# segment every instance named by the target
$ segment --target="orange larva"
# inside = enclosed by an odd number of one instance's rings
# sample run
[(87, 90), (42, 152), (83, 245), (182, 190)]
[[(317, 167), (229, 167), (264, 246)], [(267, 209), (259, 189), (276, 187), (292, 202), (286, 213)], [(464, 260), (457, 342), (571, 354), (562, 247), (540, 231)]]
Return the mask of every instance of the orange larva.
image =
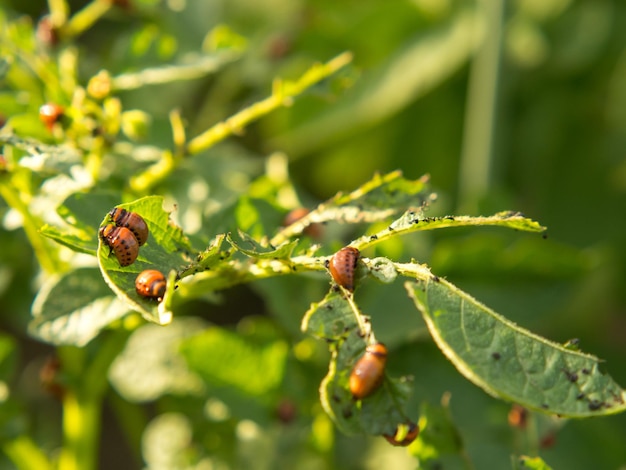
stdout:
[(136, 292), (141, 296), (153, 299), (162, 300), (164, 294), (165, 294), (167, 283), (164, 274), (157, 270), (150, 269), (142, 271), (137, 277), (135, 281)]
[(329, 268), (331, 274), (335, 282), (349, 291), (354, 292), (354, 275), (360, 255), (360, 251), (353, 247), (348, 246), (341, 249), (330, 259)]
[(41, 121), (45, 124), (48, 130), (52, 130), (54, 124), (60, 121), (63, 115), (64, 111), (63, 107), (55, 103), (46, 103), (40, 107), (39, 112), (39, 117)]
[(103, 241), (115, 255), (121, 267), (131, 265), (137, 258), (139, 249), (139, 245), (135, 236), (131, 231), (123, 227), (117, 227), (112, 224), (108, 224), (100, 229), (100, 235)]
[(349, 378), (349, 385), (350, 391), (355, 399), (363, 399), (375, 392), (382, 382), (384, 375), (385, 366), (387, 357), (387, 349), (383, 343), (376, 343), (366, 347), (365, 353), (357, 362), (354, 367)]
[(140, 246), (144, 245), (148, 238), (149, 234), (149, 230), (146, 223), (142, 217), (137, 213), (128, 211), (122, 208), (114, 208), (108, 213), (116, 226), (129, 229), (135, 236)]
[(415, 423), (411, 422), (407, 423), (408, 429), (407, 433), (402, 440), (396, 440), (397, 430), (395, 435), (382, 434), (384, 438), (391, 444), (395, 446), (407, 446), (413, 442), (417, 438), (419, 434), (419, 426)]

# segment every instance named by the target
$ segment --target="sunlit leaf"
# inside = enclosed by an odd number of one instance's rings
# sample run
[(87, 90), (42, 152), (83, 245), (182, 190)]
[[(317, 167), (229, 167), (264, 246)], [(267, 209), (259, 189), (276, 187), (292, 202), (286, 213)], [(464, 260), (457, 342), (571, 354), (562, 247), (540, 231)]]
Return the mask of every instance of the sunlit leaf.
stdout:
[(190, 371), (183, 357), (179, 352), (179, 346), (184, 339), (194, 335), (208, 326), (199, 318), (177, 318), (166, 328), (151, 324), (147, 324), (137, 329), (129, 338), (124, 349), (117, 357), (109, 369), (109, 379), (114, 387), (125, 399), (135, 402), (142, 402), (154, 400), (165, 394), (200, 394), (203, 390), (203, 384), (199, 377), (194, 372)]
[(124, 303), (113, 295), (104, 282), (98, 269), (87, 267), (71, 271), (62, 276), (51, 278), (40, 290), (33, 304), (32, 309), (33, 320), (29, 323), (29, 333), (41, 340), (58, 345), (69, 345), (82, 346), (98, 335), (101, 330), (127, 313), (128, 309)]
[(71, 170), (73, 166), (82, 164), (82, 158), (80, 153), (74, 148), (70, 146), (56, 146), (44, 144), (33, 139), (20, 137), (15, 134), (0, 134), (0, 142), (13, 146), (24, 151), (28, 154), (19, 160), (20, 165), (27, 167), (35, 172), (50, 173), (59, 173), (70, 174)]
[(446, 228), (473, 226), (496, 226), (509, 228), (522, 231), (537, 232), (545, 232), (545, 227), (517, 212), (502, 212), (486, 217), (456, 216), (432, 217), (425, 217), (421, 210), (409, 209), (386, 228), (376, 234), (364, 236), (352, 242), (352, 245), (361, 249), (397, 236), (416, 232)]

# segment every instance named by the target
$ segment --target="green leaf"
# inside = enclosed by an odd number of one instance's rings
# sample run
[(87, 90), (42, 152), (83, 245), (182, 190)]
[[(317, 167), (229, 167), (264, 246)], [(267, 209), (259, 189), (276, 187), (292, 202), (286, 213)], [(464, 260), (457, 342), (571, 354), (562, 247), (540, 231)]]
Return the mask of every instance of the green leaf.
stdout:
[(43, 285), (33, 303), (32, 310), (33, 319), (28, 326), (30, 335), (47, 342), (58, 345), (69, 345), (82, 346), (86, 344), (111, 323), (126, 314), (128, 310), (124, 303), (111, 294), (97, 268), (90, 267), (76, 269), (58, 277), (51, 278)]
[(102, 220), (102, 214), (108, 213), (118, 200), (118, 195), (108, 193), (74, 193), (65, 199), (61, 205), (57, 207), (57, 214), (70, 226), (61, 228), (45, 224), (40, 230), (41, 234), (75, 251), (95, 256), (97, 252), (98, 240), (98, 228)]
[(184, 341), (180, 348), (191, 369), (195, 371), (208, 383), (218, 387), (223, 386), (230, 387), (247, 396), (257, 398), (266, 401), (282, 382), (287, 358), (287, 344), (283, 341), (269, 338), (263, 339), (240, 335), (218, 327), (212, 327), (197, 335)]
[(539, 232), (545, 231), (545, 227), (517, 212), (506, 211), (487, 217), (455, 216), (433, 217), (424, 217), (422, 210), (409, 209), (400, 217), (392, 222), (387, 228), (373, 235), (365, 235), (350, 244), (361, 249), (397, 236), (415, 232), (445, 228), (472, 226), (500, 226), (522, 231)]
[[(177, 271), (189, 263), (192, 257), (191, 248), (181, 229), (173, 225), (169, 220), (169, 214), (162, 208), (163, 198), (159, 196), (148, 196), (130, 203), (122, 204), (118, 206), (132, 212), (136, 212), (143, 217), (150, 231), (148, 241), (140, 249), (138, 259), (129, 266), (121, 267), (115, 256), (110, 253), (109, 247), (100, 240), (97, 253), (98, 261), (103, 277), (111, 289), (133, 310), (140, 312), (145, 319), (163, 325), (171, 322), (172, 316), (171, 306)], [(168, 279), (167, 289), (162, 302), (144, 298), (135, 292), (135, 279), (137, 275), (147, 269), (156, 269), (165, 274)], [(111, 222), (107, 213), (101, 225)]]
[(63, 230), (53, 226), (46, 224), (40, 228), (39, 233), (44, 236), (56, 242), (69, 248), (74, 251), (95, 256), (96, 252), (97, 243), (91, 232), (72, 228)]
[(305, 228), (314, 223), (321, 223), (330, 221), (352, 223), (374, 222), (385, 219), (404, 210), (408, 207), (415, 207), (417, 211), (421, 213), (421, 208), (430, 200), (432, 196), (428, 189), (428, 175), (416, 180), (408, 180), (402, 177), (401, 171), (395, 171), (382, 176), (377, 174), (368, 182), (349, 194), (340, 193), (311, 211), (305, 216), (280, 231), (270, 242), (275, 245), (303, 232)]
[(468, 379), (493, 396), (518, 403), (530, 409), (557, 414), (564, 417), (585, 417), (612, 414), (624, 411), (626, 394), (609, 376), (599, 370), (599, 358), (576, 351), (569, 350), (519, 327), (491, 310), (443, 279), (431, 278), (426, 280), (405, 283), (405, 287), (423, 316), (431, 334), (439, 347), (459, 371)]
[(309, 309), (304, 315), (301, 328), (303, 332), (310, 334), (322, 339), (331, 340), (336, 340), (341, 338), (345, 334), (354, 329), (358, 328), (358, 324), (351, 306), (347, 300), (339, 291), (331, 290), (321, 302), (317, 303), (313, 303)]

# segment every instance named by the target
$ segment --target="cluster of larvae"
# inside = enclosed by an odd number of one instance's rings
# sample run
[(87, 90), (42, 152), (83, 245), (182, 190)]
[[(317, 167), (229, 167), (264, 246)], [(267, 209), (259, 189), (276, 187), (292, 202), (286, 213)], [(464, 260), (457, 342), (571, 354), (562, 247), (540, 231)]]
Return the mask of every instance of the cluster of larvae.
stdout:
[[(104, 243), (109, 247), (110, 253), (114, 253), (121, 267), (128, 266), (135, 262), (139, 252), (139, 248), (145, 244), (149, 235), (149, 229), (144, 219), (137, 213), (128, 211), (122, 208), (113, 208), (109, 213), (112, 223), (108, 223), (100, 229), (99, 234)], [(160, 301), (165, 293), (167, 284), (164, 274), (154, 269), (150, 269), (140, 272), (135, 281), (136, 292), (143, 297)]]

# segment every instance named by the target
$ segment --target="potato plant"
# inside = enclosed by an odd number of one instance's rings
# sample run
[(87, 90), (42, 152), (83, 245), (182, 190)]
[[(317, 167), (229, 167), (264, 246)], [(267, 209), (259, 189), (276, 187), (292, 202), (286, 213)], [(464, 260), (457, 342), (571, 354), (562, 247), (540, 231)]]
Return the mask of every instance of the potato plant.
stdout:
[[(112, 408), (133, 457), (149, 468), (292, 468), (309, 463), (320, 468), (342, 466), (335, 454), (347, 442), (366, 439), (408, 456), (425, 468), (474, 468), (471, 452), (450, 408), (456, 397), (444, 389), (430, 391), (443, 398), (434, 405), (419, 391), (430, 386), (401, 359), (408, 349), (433, 344), (462, 377), (491, 397), (513, 405), (518, 414), (509, 416), (510, 425), (525, 430), (528, 420), (555, 433), (567, 418), (589, 418), (624, 412), (626, 392), (605, 372), (600, 359), (579, 349), (575, 341), (562, 344), (540, 336), (508, 320), (417, 259), (404, 259), (402, 240), (418, 240), (434, 230), (480, 229), (511, 230), (546, 253), (545, 226), (514, 210), (485, 216), (440, 214), (429, 176), (406, 178), (400, 170), (380, 174), (325, 201), (304, 204), (301, 190), (289, 175), (289, 158), (279, 151), (256, 160), (229, 140), (263, 117), (309, 95), (335, 96), (344, 93), (356, 74), (349, 51), (321, 63), (311, 63), (293, 79), (275, 79), (268, 94), (204, 130), (193, 130), (180, 110), (172, 109), (151, 142), (153, 118), (146, 110), (125, 108), (123, 96), (127, 91), (227, 74), (229, 64), (242, 60), (249, 42), (223, 25), (210, 30), (192, 60), (136, 70), (101, 70), (89, 77), (81, 76), (78, 38), (109, 12), (128, 8), (127, 2), (94, 1), (70, 15), (66, 2), (49, 2), (50, 12), (38, 24), (0, 12), (0, 78), (8, 90), (2, 94), (0, 189), (5, 226), (16, 230), (3, 233), (3, 263), (32, 263), (32, 282), (35, 292), (27, 321), (13, 325), (14, 330), (50, 347), (53, 355), (41, 366), (40, 386), (61, 403), (62, 414), (52, 439), (37, 432), (35, 418), (28, 413), (29, 397), (17, 394), (18, 343), (8, 332), (0, 335), (0, 375), (4, 388), (0, 419), (3, 460), (20, 469), (97, 469), (100, 440), (105, 406)], [(226, 295), (245, 286), (260, 299), (222, 325), (203, 312), (218, 308)], [(513, 453), (512, 468), (549, 468), (537, 454), (539, 436), (529, 434), (526, 452)], [(359, 255), (348, 268), (349, 284), (329, 268), (335, 255), (347, 246)], [(116, 220), (114, 209), (140, 216), (149, 234), (144, 242)], [(162, 273), (158, 287), (137, 288), (137, 278), (148, 269)], [(355, 380), (354, 367), (365, 356), (373, 365)], [(355, 394), (353, 382), (372, 378), (366, 394)], [(385, 360), (379, 362), (370, 346), (386, 343)], [(13, 253), (19, 236), (31, 253)], [(159, 37), (165, 50), (172, 38)]]

